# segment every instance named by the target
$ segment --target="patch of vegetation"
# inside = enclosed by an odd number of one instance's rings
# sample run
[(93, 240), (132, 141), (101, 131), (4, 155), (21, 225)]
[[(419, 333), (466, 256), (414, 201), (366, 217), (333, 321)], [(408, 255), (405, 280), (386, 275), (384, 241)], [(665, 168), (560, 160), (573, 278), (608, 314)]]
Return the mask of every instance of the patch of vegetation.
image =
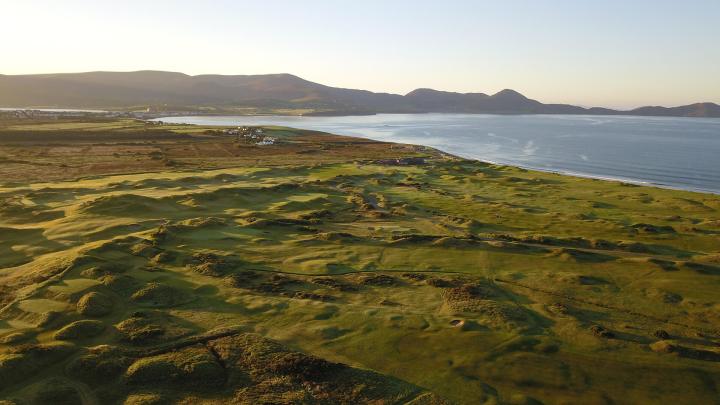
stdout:
[(76, 304), (78, 313), (85, 316), (96, 317), (101, 317), (110, 313), (113, 308), (113, 302), (107, 295), (97, 292), (90, 292), (81, 297)]
[(93, 320), (79, 320), (71, 323), (59, 330), (54, 335), (55, 340), (72, 340), (90, 338), (94, 337), (100, 334), (104, 331), (105, 327), (101, 321)]
[(208, 390), (222, 386), (225, 380), (225, 370), (208, 349), (203, 347), (194, 347), (179, 351), (140, 359), (131, 364), (125, 373), (124, 378), (128, 384), (144, 386), (181, 386), (185, 391), (189, 388)]
[(106, 384), (122, 375), (133, 361), (124, 351), (116, 347), (105, 345), (91, 347), (87, 353), (75, 358), (67, 365), (66, 370), (68, 375), (79, 380), (93, 385)]
[(132, 295), (131, 299), (138, 304), (155, 307), (173, 307), (187, 302), (192, 299), (188, 294), (171, 286), (154, 282), (148, 284), (144, 287)]
[(47, 344), (31, 344), (15, 347), (5, 354), (0, 355), (0, 390), (7, 389), (35, 374), (43, 368), (51, 365), (66, 358), (75, 352), (77, 348), (73, 345), (64, 343), (49, 343)]
[(52, 378), (43, 381), (32, 386), (29, 391), (31, 392), (28, 399), (30, 404), (47, 404), (70, 405), (74, 405), (82, 403), (82, 398), (80, 394), (73, 385), (62, 379), (58, 378)]

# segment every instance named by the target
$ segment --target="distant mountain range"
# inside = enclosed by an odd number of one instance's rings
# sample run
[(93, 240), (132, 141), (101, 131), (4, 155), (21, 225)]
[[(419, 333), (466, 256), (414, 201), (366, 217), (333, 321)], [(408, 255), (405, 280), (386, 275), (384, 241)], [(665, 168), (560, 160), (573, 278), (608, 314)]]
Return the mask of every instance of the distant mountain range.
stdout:
[(125, 109), (150, 108), (165, 111), (202, 111), (218, 113), (237, 111), (244, 108), (272, 111), (291, 110), (302, 110), (309, 115), (345, 115), (387, 113), (425, 113), (429, 112), (452, 113), (533, 114), (625, 114), (649, 116), (703, 117), (720, 117), (720, 105), (708, 102), (675, 107), (648, 106), (626, 111), (603, 108), (586, 108), (565, 104), (544, 104), (512, 90), (503, 90), (495, 94), (446, 92), (429, 89), (418, 89), (403, 95), (331, 87), (308, 81), (290, 74), (248, 75), (204, 75), (192, 76), (180, 73), (157, 71), (140, 71), (136, 72), (101, 72), (29, 75), (0, 75), (0, 107), (47, 107)]

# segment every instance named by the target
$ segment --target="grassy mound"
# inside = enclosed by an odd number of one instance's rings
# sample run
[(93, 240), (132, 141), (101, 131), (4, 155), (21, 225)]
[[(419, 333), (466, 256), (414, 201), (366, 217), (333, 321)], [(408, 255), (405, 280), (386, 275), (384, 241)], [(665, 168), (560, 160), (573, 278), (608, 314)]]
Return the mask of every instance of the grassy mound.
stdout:
[(349, 233), (343, 232), (321, 232), (313, 236), (313, 240), (314, 239), (322, 241), (345, 242), (349, 242), (356, 241), (360, 239), (356, 236)]
[(225, 381), (225, 370), (208, 349), (202, 346), (197, 346), (179, 351), (141, 359), (134, 362), (125, 373), (124, 378), (130, 385), (153, 386), (159, 385), (164, 386), (175, 386), (182, 387), (185, 391), (189, 388), (206, 389), (222, 386)]
[(136, 303), (148, 306), (157, 307), (173, 307), (190, 301), (192, 299), (186, 293), (173, 287), (163, 284), (154, 282), (148, 284), (144, 287), (132, 295), (131, 299)]
[(655, 265), (666, 271), (672, 271), (677, 270), (676, 263), (676, 262), (668, 260), (666, 260), (655, 258), (646, 259), (647, 262)]
[(165, 264), (170, 263), (176, 259), (176, 254), (172, 252), (167, 251), (163, 251), (155, 255), (151, 260), (151, 262), (157, 264)]
[(166, 331), (163, 326), (145, 319), (135, 318), (131, 318), (116, 325), (116, 327), (123, 337), (123, 339), (131, 343), (153, 343), (158, 337), (164, 337)]
[(16, 383), (24, 380), (37, 372), (44, 367), (52, 364), (66, 358), (74, 353), (77, 348), (71, 344), (59, 342), (55, 343), (32, 345), (24, 345), (14, 348), (8, 353), (0, 355), (0, 391), (11, 386)]
[(446, 404), (442, 400), (411, 384), (372, 372), (357, 369), (292, 350), (278, 343), (253, 334), (239, 333), (229, 329), (217, 331), (218, 337), (209, 336), (202, 342), (197, 337), (153, 351), (129, 351), (109, 346), (97, 346), (70, 362), (66, 369), (67, 375), (98, 389), (97, 393), (103, 393), (103, 400), (109, 403), (123, 402), (127, 404), (164, 403), (194, 403), (209, 393), (217, 403), (311, 403), (404, 403), (421, 396), (434, 401), (421, 403)]
[(469, 239), (453, 237), (442, 237), (432, 242), (432, 245), (437, 246), (449, 248), (464, 248), (471, 247), (475, 245), (474, 241)]
[(720, 362), (720, 352), (713, 350), (697, 349), (699, 348), (688, 347), (681, 345), (673, 341), (665, 340), (661, 340), (648, 345), (653, 352), (667, 354), (675, 354), (679, 356), (696, 360), (714, 362)]
[(656, 225), (644, 223), (637, 223), (630, 226), (630, 228), (639, 232), (653, 234), (671, 233), (675, 233), (677, 231), (671, 226), (666, 226)]
[(62, 328), (53, 335), (56, 340), (74, 340), (94, 337), (99, 335), (105, 330), (105, 326), (101, 321), (93, 320), (79, 320), (81, 321), (76, 321)]
[(113, 302), (108, 296), (98, 292), (91, 292), (81, 296), (76, 305), (78, 313), (85, 316), (100, 317), (109, 314), (113, 308)]
[(141, 288), (143, 286), (142, 282), (133, 277), (123, 274), (119, 275), (111, 274), (105, 276), (100, 279), (100, 282), (114, 292), (121, 295), (126, 296), (130, 295)]
[(139, 393), (137, 394), (133, 394), (127, 397), (123, 403), (123, 405), (165, 405), (169, 401), (161, 395), (153, 393)]
[(220, 226), (226, 225), (228, 222), (226, 219), (217, 217), (203, 217), (199, 218), (193, 218), (186, 221), (182, 222), (182, 224), (195, 228), (204, 228)]
[(185, 325), (178, 319), (167, 314), (151, 312), (135, 312), (133, 316), (115, 325), (115, 327), (120, 334), (122, 341), (135, 345), (148, 345), (169, 342), (180, 338), (187, 335), (194, 330)]
[(235, 267), (235, 264), (222, 257), (214, 254), (198, 253), (193, 255), (191, 267), (196, 273), (207, 276), (214, 277), (223, 277)]
[(81, 275), (88, 278), (93, 278), (97, 279), (109, 275), (114, 275), (118, 274), (123, 273), (128, 269), (121, 265), (114, 263), (102, 263), (97, 265), (89, 267), (81, 272)]
[(400, 284), (400, 280), (392, 276), (381, 274), (374, 274), (366, 276), (361, 279), (361, 284), (369, 286), (394, 286)]
[(30, 387), (30, 393), (28, 396), (28, 403), (35, 405), (47, 404), (68, 405), (75, 405), (83, 403), (80, 393), (69, 383), (65, 380), (57, 378), (53, 378), (40, 382)]
[(97, 215), (116, 216), (120, 213), (125, 216), (133, 217), (164, 216), (167, 212), (181, 211), (183, 206), (168, 200), (163, 200), (139, 195), (129, 194), (104, 196), (83, 204), (82, 209), (84, 212)]
[(161, 250), (153, 245), (153, 241), (145, 240), (141, 242), (134, 245), (130, 247), (130, 253), (137, 256), (148, 258), (153, 257), (161, 253)]
[(553, 249), (549, 256), (555, 256), (567, 261), (582, 262), (602, 262), (616, 259), (613, 256), (600, 253), (569, 248)]
[(343, 281), (336, 278), (324, 277), (317, 277), (312, 279), (312, 282), (319, 285), (344, 292), (353, 292), (358, 291), (358, 287)]
[(480, 322), (493, 326), (513, 328), (523, 326), (527, 326), (532, 322), (528, 310), (506, 300), (505, 295), (499, 288), (486, 282), (465, 283), (445, 289), (442, 294), (443, 299), (446, 307), (451, 313), (459, 315), (464, 314), (472, 314), (477, 317)]
[(237, 384), (249, 377), (251, 383), (237, 392), (249, 403), (403, 403), (419, 395), (422, 390), (407, 383), (370, 372), (352, 368), (345, 365), (331, 362), (306, 354), (289, 350), (276, 342), (271, 341), (254, 334), (243, 334), (211, 341), (210, 345), (219, 358), (229, 368), (228, 383)]
[(94, 385), (104, 384), (122, 375), (133, 360), (122, 351), (114, 347), (106, 345), (101, 345), (89, 349), (88, 352), (74, 359), (68, 363), (66, 370), (67, 374), (72, 377), (87, 383)]

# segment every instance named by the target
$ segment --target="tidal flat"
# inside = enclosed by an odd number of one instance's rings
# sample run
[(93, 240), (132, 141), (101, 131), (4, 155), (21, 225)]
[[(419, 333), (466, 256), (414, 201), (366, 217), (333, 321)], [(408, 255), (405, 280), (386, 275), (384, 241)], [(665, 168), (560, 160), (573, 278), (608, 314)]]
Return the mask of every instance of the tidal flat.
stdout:
[(565, 404), (716, 403), (720, 382), (720, 196), (560, 175), (463, 159), (418, 146), (387, 143), (282, 127), (262, 127), (262, 133), (276, 140), (271, 146), (212, 127), (151, 124), (133, 120), (61, 121), (46, 122), (3, 122), (0, 129), (0, 397), (12, 403), (192, 403)]

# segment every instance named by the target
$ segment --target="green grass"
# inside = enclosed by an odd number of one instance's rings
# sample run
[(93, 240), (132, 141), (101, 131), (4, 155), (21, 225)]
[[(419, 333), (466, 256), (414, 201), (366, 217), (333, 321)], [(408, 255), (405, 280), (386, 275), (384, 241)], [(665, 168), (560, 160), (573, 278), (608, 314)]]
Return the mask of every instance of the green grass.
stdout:
[[(385, 166), (367, 159), (264, 164), (263, 158), (240, 167), (163, 169), (151, 173), (105, 174), (71, 180), (7, 184), (0, 189), (0, 227), (6, 236), (0, 243), (0, 278), (4, 307), (0, 324), (0, 371), (36, 370), (0, 390), (0, 397), (32, 398), (51, 377), (68, 380), (58, 390), (76, 389), (85, 397), (108, 403), (144, 395), (193, 402), (201, 398), (218, 401), (242, 394), (248, 398), (302, 402), (314, 397), (298, 381), (322, 381), (322, 396), (334, 391), (356, 401), (384, 398), (388, 403), (403, 402), (430, 391), (455, 403), (673, 403), (713, 403), (720, 383), (720, 365), (711, 354), (720, 340), (720, 243), (720, 200), (718, 196), (556, 175), (436, 156), (421, 166)], [(263, 356), (234, 359), (232, 372), (217, 367), (211, 344), (185, 347), (185, 341), (233, 324), (303, 353), (354, 367), (342, 376), (374, 382), (364, 391), (328, 376), (304, 375), (304, 364), (327, 367), (313, 360), (286, 356), (278, 343), (244, 343), (232, 350), (261, 350)], [(41, 369), (37, 359), (17, 351), (19, 345), (49, 345), (88, 318), (75, 310), (79, 299), (89, 293), (100, 293), (112, 302), (111, 312), (95, 319), (107, 326), (73, 341), (78, 351)], [(671, 354), (650, 350), (662, 328), (679, 348)], [(108, 375), (89, 384), (82, 373), (68, 372), (83, 361)], [(612, 339), (596, 334), (594, 324), (612, 332)], [(209, 385), (202, 390), (186, 382), (206, 379)], [(277, 371), (271, 379), (263, 367)]]

